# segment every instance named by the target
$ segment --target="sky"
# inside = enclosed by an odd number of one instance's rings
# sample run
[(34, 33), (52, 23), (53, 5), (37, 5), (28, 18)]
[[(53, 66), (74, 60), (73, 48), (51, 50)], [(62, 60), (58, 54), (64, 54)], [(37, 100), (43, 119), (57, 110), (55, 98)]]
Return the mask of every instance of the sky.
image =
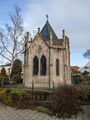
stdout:
[(83, 53), (88, 49), (90, 49), (90, 0), (0, 0), (0, 27), (3, 27), (6, 23), (10, 22), (10, 18), (9, 15), (10, 13), (14, 14), (14, 6), (17, 5), (21, 8), (21, 14), (24, 21), (24, 24), (25, 30), (30, 32), (32, 37), (33, 37), (36, 32), (38, 27), (42, 28), (44, 25), (46, 21), (46, 14), (48, 14), (49, 18), (49, 22), (57, 35), (60, 39), (62, 36), (62, 30), (65, 29), (65, 33), (67, 37), (68, 36), (70, 40), (71, 61), (71, 65), (76, 65), (81, 67), (85, 65), (89, 60), (83, 57)]

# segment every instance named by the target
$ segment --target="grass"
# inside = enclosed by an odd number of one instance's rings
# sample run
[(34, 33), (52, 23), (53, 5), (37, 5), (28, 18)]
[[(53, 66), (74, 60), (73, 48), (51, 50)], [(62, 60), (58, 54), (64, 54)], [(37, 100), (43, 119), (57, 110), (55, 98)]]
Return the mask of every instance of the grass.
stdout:
[(36, 109), (39, 113), (40, 112), (48, 114), (50, 113), (49, 109), (43, 106), (37, 106)]

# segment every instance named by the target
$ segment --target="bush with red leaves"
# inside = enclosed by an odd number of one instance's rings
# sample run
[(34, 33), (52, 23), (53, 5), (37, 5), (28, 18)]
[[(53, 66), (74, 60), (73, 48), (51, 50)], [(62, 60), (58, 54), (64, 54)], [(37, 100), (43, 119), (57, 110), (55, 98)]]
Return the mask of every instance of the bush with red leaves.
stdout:
[(50, 108), (52, 111), (52, 113), (60, 118), (63, 117), (71, 117), (73, 115), (77, 115), (77, 113), (81, 111), (81, 105), (80, 101), (78, 97), (78, 91), (75, 87), (71, 86), (63, 85), (65, 86), (62, 86), (58, 87), (54, 93), (51, 98), (51, 104)]

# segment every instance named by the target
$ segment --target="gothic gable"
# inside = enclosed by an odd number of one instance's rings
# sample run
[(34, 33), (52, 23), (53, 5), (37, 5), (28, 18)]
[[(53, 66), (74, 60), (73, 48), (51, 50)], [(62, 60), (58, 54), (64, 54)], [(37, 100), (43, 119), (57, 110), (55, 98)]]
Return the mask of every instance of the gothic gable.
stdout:
[(36, 54), (37, 55), (46, 54), (48, 52), (49, 48), (48, 44), (47, 44), (39, 33), (38, 33), (32, 42), (30, 46), (29, 53), (31, 54), (32, 52), (32, 56)]

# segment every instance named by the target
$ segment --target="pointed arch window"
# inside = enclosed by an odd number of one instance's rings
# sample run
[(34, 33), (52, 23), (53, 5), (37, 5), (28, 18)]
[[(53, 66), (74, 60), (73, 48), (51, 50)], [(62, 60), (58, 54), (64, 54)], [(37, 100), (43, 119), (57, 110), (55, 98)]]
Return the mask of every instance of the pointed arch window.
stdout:
[(46, 61), (46, 57), (44, 55), (41, 57), (40, 64), (40, 74), (42, 75), (46, 75), (46, 63), (47, 65)]
[(39, 65), (39, 61), (37, 56), (35, 56), (33, 60), (33, 75), (38, 75)]
[(56, 59), (56, 75), (59, 76), (59, 61), (60, 60)]

